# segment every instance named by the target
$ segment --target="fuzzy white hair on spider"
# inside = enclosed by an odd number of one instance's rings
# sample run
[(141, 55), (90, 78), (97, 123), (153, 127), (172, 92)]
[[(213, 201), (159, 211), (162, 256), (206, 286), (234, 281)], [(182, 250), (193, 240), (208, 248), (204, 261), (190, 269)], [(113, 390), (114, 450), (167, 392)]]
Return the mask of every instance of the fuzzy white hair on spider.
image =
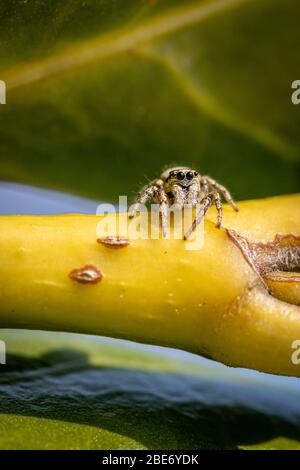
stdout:
[(199, 205), (195, 218), (191, 226), (184, 236), (187, 240), (203, 219), (211, 206), (215, 205), (218, 214), (216, 226), (221, 229), (222, 223), (222, 198), (229, 203), (234, 210), (238, 212), (238, 208), (229, 191), (222, 185), (210, 177), (203, 175), (191, 168), (181, 166), (167, 169), (162, 172), (159, 178), (155, 179), (143, 187), (136, 196), (129, 210), (129, 218), (134, 217), (141, 205), (151, 201), (159, 205), (162, 227), (163, 238), (167, 231), (168, 210), (172, 205), (182, 209), (186, 204), (190, 207), (195, 207)]

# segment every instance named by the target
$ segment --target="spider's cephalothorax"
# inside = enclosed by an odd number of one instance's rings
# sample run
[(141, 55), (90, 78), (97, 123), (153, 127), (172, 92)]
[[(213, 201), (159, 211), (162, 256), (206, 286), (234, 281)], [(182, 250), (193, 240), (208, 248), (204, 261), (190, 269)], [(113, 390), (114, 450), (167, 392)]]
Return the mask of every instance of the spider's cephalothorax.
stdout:
[(215, 204), (218, 213), (217, 226), (220, 229), (222, 222), (222, 197), (231, 205), (234, 210), (238, 211), (238, 208), (231, 195), (227, 189), (208, 176), (202, 176), (196, 171), (191, 168), (183, 167), (177, 167), (171, 168), (163, 172), (158, 179), (153, 180), (138, 193), (130, 209), (129, 214), (130, 218), (134, 217), (141, 204), (145, 204), (150, 200), (159, 204), (162, 224), (162, 232), (164, 237), (166, 236), (167, 226), (168, 208), (173, 205), (182, 208), (186, 205), (194, 207), (199, 203), (200, 207), (190, 228), (185, 235), (186, 240), (201, 222), (209, 208)]

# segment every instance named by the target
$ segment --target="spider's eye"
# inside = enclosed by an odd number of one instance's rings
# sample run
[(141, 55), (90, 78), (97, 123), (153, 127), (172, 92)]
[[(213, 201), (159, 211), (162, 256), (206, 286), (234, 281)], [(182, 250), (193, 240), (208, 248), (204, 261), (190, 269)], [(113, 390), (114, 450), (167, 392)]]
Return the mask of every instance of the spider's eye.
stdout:
[(185, 176), (184, 172), (180, 171), (177, 173), (177, 178), (178, 180), (182, 180), (186, 177)]
[(188, 171), (186, 174), (186, 177), (188, 180), (192, 180), (194, 175), (192, 171)]

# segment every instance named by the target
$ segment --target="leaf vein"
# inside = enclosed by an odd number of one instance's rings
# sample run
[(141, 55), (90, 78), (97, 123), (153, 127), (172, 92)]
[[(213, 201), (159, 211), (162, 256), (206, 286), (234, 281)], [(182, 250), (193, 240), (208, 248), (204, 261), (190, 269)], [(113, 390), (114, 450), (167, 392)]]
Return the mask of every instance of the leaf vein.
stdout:
[(117, 54), (125, 52), (157, 39), (168, 34), (174, 33), (191, 25), (199, 23), (221, 12), (238, 6), (251, 0), (215, 0), (195, 3), (183, 8), (181, 7), (144, 22), (131, 31), (127, 29), (123, 29), (117, 32), (91, 39), (78, 44), (73, 48), (66, 48), (62, 53), (54, 54), (45, 59), (27, 64), (22, 67), (18, 67), (2, 73), (7, 84), (7, 88), (11, 90), (43, 79), (85, 64), (90, 62), (103, 60)]

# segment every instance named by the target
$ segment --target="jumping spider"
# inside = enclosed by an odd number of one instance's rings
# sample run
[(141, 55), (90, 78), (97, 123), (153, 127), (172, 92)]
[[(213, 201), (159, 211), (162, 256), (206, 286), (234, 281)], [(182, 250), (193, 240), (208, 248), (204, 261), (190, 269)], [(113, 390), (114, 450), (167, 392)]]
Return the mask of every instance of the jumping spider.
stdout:
[(235, 211), (239, 210), (231, 195), (227, 189), (208, 176), (199, 175), (199, 173), (188, 167), (176, 167), (165, 170), (159, 178), (152, 181), (141, 189), (135, 198), (133, 203), (129, 210), (129, 217), (133, 218), (139, 209), (141, 204), (146, 204), (150, 199), (159, 205), (162, 227), (163, 237), (166, 237), (167, 227), (168, 208), (174, 204), (179, 208), (183, 208), (185, 204), (195, 208), (197, 204), (201, 205), (190, 228), (185, 234), (184, 239), (188, 239), (205, 216), (208, 209), (215, 204), (218, 214), (216, 227), (221, 229), (222, 219), (222, 197), (228, 202)]

